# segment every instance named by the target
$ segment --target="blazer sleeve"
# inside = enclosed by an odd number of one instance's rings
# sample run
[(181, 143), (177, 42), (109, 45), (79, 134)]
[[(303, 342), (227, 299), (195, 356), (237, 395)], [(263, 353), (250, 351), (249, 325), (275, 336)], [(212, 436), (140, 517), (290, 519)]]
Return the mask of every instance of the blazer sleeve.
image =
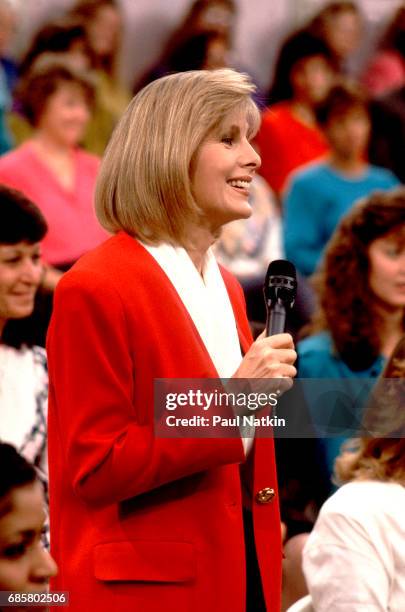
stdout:
[(140, 424), (137, 417), (134, 400), (138, 385), (143, 383), (134, 376), (136, 359), (143, 357), (131, 354), (124, 306), (117, 289), (96, 276), (74, 270), (61, 280), (56, 291), (53, 317), (48, 336), (47, 346), (49, 363), (50, 389), (49, 421), (53, 428), (57, 429), (70, 481), (77, 495), (88, 503), (101, 504), (115, 503), (192, 474), (230, 463), (239, 463), (245, 459), (241, 439), (166, 439), (153, 437), (152, 415), (149, 424)]

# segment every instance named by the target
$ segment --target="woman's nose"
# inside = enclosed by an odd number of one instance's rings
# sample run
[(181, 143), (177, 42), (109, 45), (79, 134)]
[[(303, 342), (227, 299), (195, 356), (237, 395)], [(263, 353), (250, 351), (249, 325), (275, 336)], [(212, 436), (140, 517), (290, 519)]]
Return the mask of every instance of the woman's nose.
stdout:
[(31, 574), (31, 582), (36, 583), (45, 583), (57, 574), (58, 570), (56, 563), (48, 551), (40, 543), (37, 549), (32, 563)]
[(27, 258), (27, 259), (23, 261), (21, 271), (21, 279), (25, 282), (35, 284), (40, 282), (41, 274), (42, 276), (43, 267), (41, 263), (37, 261), (33, 261), (31, 258)]
[(248, 166), (256, 170), (261, 167), (261, 157), (249, 141), (245, 142), (243, 153), (244, 166)]

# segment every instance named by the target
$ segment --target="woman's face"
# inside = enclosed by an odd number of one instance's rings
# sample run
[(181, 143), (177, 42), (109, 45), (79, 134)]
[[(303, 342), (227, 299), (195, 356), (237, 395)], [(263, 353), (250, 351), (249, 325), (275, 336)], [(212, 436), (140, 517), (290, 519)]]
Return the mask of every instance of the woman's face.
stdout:
[(343, 114), (332, 115), (325, 128), (326, 135), (332, 149), (336, 153), (341, 157), (345, 159), (363, 159), (366, 151), (369, 139), (371, 127), (370, 119), (368, 113), (364, 107), (354, 107)]
[(43, 111), (39, 118), (37, 128), (48, 135), (48, 137), (62, 145), (72, 147), (78, 145), (83, 138), (90, 116), (90, 109), (83, 89), (78, 83), (63, 82), (58, 86), (56, 90), (47, 100)]
[(335, 55), (342, 60), (347, 59), (358, 48), (361, 41), (362, 27), (362, 22), (360, 16), (356, 13), (352, 11), (345, 11), (327, 20), (324, 30), (326, 40)]
[(260, 158), (250, 143), (247, 118), (240, 113), (235, 113), (227, 118), (216, 132), (209, 136), (199, 149), (192, 167), (191, 179), (193, 195), (209, 226), (214, 230), (218, 229), (224, 224), (237, 219), (250, 217), (251, 211), (249, 196), (250, 184), (256, 170), (260, 167)]
[(20, 242), (12, 245), (4, 244), (0, 244), (0, 322), (4, 322), (12, 318), (22, 318), (30, 315), (33, 309), (35, 294), (41, 281), (43, 272), (43, 266), (41, 262), (40, 251), (40, 243), (31, 244), (24, 242)]
[(0, 513), (0, 591), (6, 591), (11, 590), (21, 592), (41, 592), (46, 591), (49, 579), (57, 574), (57, 566), (49, 554), (43, 547), (41, 540), (45, 517), (43, 492), (40, 483), (36, 482), (13, 489), (9, 496), (11, 507), (5, 514)]
[(335, 75), (329, 63), (325, 57), (320, 55), (305, 58), (296, 63), (291, 72), (291, 83), (295, 98), (311, 105), (317, 104), (325, 98), (329, 91), (334, 81)]
[(196, 23), (196, 29), (200, 29), (201, 31), (212, 30), (224, 33), (231, 32), (235, 17), (234, 13), (230, 7), (220, 2), (210, 2), (201, 13)]
[(391, 309), (405, 309), (405, 223), (401, 234), (389, 234), (373, 241), (369, 248), (369, 286), (377, 298)]
[(121, 18), (117, 10), (112, 6), (99, 6), (99, 8), (93, 18), (89, 20), (87, 27), (87, 34), (89, 46), (96, 55), (100, 57), (110, 56), (114, 53), (117, 47), (121, 30)]

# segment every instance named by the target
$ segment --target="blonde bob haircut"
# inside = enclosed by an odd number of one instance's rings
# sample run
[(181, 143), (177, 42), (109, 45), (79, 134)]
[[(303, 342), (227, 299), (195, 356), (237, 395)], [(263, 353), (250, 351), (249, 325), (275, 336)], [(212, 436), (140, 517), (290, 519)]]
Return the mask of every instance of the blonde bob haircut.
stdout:
[(134, 97), (114, 131), (103, 158), (96, 188), (96, 214), (102, 226), (112, 233), (122, 230), (146, 243), (155, 244), (166, 242), (183, 246), (187, 244), (187, 229), (191, 221), (198, 221), (201, 213), (192, 193), (191, 180), (193, 163), (200, 147), (209, 134), (219, 130), (224, 120), (232, 113), (239, 112), (246, 116), (249, 128), (249, 137), (253, 137), (260, 125), (260, 112), (250, 96), (256, 89), (247, 76), (230, 69), (206, 70), (172, 74), (152, 82)]

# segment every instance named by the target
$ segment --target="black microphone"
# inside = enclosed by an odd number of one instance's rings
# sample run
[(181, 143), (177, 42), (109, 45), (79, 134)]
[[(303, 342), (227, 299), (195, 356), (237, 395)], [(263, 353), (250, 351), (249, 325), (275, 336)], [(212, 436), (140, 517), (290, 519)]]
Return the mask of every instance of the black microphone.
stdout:
[(295, 267), (289, 260), (274, 260), (269, 264), (265, 280), (263, 291), (267, 310), (266, 329), (266, 336), (274, 335), (285, 331), (286, 317), (288, 311), (293, 307), (296, 296), (297, 288), (296, 272)]

